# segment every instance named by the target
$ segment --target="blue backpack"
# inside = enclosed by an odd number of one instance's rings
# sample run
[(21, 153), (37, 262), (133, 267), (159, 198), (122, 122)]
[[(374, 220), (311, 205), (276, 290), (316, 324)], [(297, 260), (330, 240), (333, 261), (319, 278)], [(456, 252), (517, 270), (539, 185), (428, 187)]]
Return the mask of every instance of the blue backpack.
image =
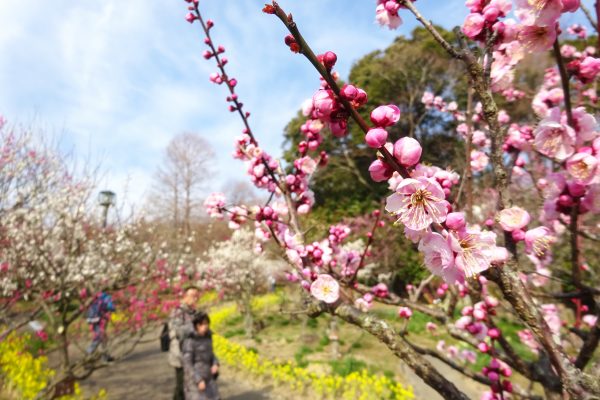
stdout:
[(116, 311), (110, 295), (105, 293), (101, 293), (92, 303), (88, 308), (86, 317), (88, 323), (97, 323), (109, 312)]

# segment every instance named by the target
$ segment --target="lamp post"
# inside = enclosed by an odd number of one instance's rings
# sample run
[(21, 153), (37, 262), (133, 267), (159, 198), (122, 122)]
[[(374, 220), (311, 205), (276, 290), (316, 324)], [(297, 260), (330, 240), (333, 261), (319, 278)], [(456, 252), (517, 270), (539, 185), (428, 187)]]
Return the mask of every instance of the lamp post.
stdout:
[(106, 228), (107, 224), (107, 220), (108, 212), (109, 207), (115, 204), (115, 199), (116, 195), (113, 191), (105, 190), (99, 193), (98, 198), (98, 202), (100, 206), (104, 208), (103, 213), (103, 228)]

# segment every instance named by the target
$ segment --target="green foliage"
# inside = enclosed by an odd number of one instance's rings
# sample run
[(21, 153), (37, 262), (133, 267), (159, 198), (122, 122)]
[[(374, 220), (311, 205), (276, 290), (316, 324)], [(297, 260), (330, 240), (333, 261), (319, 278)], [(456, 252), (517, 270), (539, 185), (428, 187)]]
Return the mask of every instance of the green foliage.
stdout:
[(304, 358), (309, 354), (311, 354), (315, 351), (313, 349), (305, 345), (304, 345), (300, 347), (300, 349), (294, 354), (294, 358), (298, 366), (302, 368), (306, 367), (308, 365), (308, 361)]
[(236, 336), (244, 336), (246, 333), (245, 329), (241, 328), (237, 328), (239, 329), (232, 329), (224, 332), (223, 335), (226, 338), (230, 338)]
[(352, 357), (346, 357), (340, 360), (333, 360), (328, 363), (331, 365), (333, 374), (341, 376), (346, 376), (354, 372), (360, 372), (363, 370), (367, 369), (367, 365), (364, 361), (358, 360)]

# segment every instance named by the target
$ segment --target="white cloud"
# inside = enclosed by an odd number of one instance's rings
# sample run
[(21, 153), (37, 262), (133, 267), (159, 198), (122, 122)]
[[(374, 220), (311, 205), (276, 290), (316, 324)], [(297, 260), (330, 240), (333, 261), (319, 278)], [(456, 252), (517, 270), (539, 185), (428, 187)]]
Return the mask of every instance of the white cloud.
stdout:
[[(199, 26), (185, 23), (186, 3), (182, 0), (104, 0), (100, 1), (44, 0), (0, 0), (0, 112), (10, 119), (27, 123), (33, 116), (44, 125), (65, 130), (66, 144), (95, 159), (101, 159), (107, 172), (105, 186), (119, 191), (130, 176), (129, 190), (132, 201), (140, 201), (161, 158), (161, 152), (172, 136), (184, 131), (199, 132), (215, 146), (220, 181), (244, 180), (244, 165), (230, 158), (233, 140), (242, 130), (241, 120), (227, 111), (225, 87), (212, 85), (208, 80), (208, 74), (216, 69), (213, 62), (202, 59), (201, 55), (205, 48)], [(261, 12), (262, 2), (234, 0), (201, 1), (204, 16), (216, 21), (212, 32), (215, 42), (226, 46), (229, 73), (240, 81), (237, 90), (247, 110), (252, 112), (251, 123), (263, 147), (275, 156), (279, 156), (283, 129), (305, 98), (310, 97), (319, 84), (318, 77), (304, 57), (290, 53), (283, 41), (286, 31), (279, 20)], [(387, 46), (398, 33), (409, 34), (416, 23), (407, 12), (401, 12), (405, 23), (399, 33), (379, 28), (374, 22), (375, 1), (310, 0), (301, 1), (281, 0), (280, 4), (293, 14), (300, 27), (317, 52), (332, 50), (338, 54), (338, 68), (345, 77), (353, 62), (369, 51)], [(419, 2), (425, 16), (447, 27), (460, 23), (467, 12), (463, 0), (448, 1), (424, 0)]]

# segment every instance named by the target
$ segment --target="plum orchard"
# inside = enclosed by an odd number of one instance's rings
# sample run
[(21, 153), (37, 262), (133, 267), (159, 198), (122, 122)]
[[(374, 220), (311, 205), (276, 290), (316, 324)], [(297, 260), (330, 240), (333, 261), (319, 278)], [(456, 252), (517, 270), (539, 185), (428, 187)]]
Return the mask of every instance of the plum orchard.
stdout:
[[(392, 29), (402, 24), (401, 13), (415, 17), (451, 57), (463, 64), (469, 87), (468, 99), (448, 99), (424, 92), (422, 102), (434, 112), (450, 113), (460, 124), (456, 133), (466, 141), (466, 169), (459, 173), (420, 163), (422, 150), (418, 141), (408, 136), (390, 144), (387, 129), (402, 118), (398, 105), (384, 104), (372, 110), (368, 122), (356, 111), (365, 105), (369, 94), (350, 82), (341, 86), (334, 67), (338, 58), (332, 50), (315, 55), (292, 17), (275, 2), (265, 5), (263, 11), (279, 19), (290, 32), (283, 40), (290, 51), (305, 57), (315, 68), (322, 79), (311, 100), (303, 105), (306, 121), (301, 128), (307, 139), (298, 144), (296, 160), (286, 166), (263, 150), (249, 123), (249, 116), (235, 91), (238, 80), (226, 74), (225, 48), (212, 41), (214, 22), (202, 17), (197, 0), (188, 0), (187, 22), (200, 26), (206, 36), (204, 58), (215, 61), (217, 68), (209, 80), (227, 87), (229, 109), (240, 116), (245, 127), (235, 142), (234, 157), (245, 162), (250, 180), (259, 188), (271, 193), (269, 203), (260, 206), (228, 205), (223, 195), (213, 195), (205, 203), (212, 217), (229, 218), (233, 229), (245, 223), (254, 223), (257, 241), (273, 240), (290, 264), (289, 280), (298, 282), (315, 298), (306, 311), (313, 317), (325, 312), (336, 315), (377, 337), (445, 399), (466, 399), (465, 395), (422, 356), (429, 354), (491, 389), (482, 398), (491, 399), (530, 395), (527, 389), (511, 383), (512, 371), (542, 385), (548, 397), (586, 398), (600, 395), (600, 384), (591, 361), (600, 337), (597, 266), (588, 264), (583, 254), (590, 241), (598, 241), (600, 133), (593, 113), (597, 100), (595, 81), (600, 69), (596, 47), (585, 47), (586, 29), (572, 25), (567, 31), (575, 44), (560, 46), (561, 15), (580, 11), (580, 0), (467, 0), (470, 12), (453, 43), (445, 39), (417, 8), (415, 0), (378, 0), (375, 11), (377, 22)], [(308, 242), (303, 218), (315, 204), (309, 181), (317, 169), (327, 167), (328, 154), (319, 148), (325, 134), (344, 138), (351, 123), (359, 126), (365, 134), (365, 145), (373, 149), (374, 160), (368, 170), (373, 180), (388, 183), (391, 192), (384, 201), (386, 211), (394, 216), (398, 226), (422, 253), (424, 264), (434, 277), (410, 286), (408, 299), (389, 292), (383, 283), (370, 288), (357, 281), (357, 273), (363, 266), (371, 246), (386, 246), (385, 238), (374, 238), (381, 216), (378, 212), (365, 249), (359, 253), (342, 246), (350, 231), (341, 223), (324, 232), (321, 240)], [(399, 318), (410, 318), (413, 309), (427, 314), (454, 338), (491, 359), (480, 372), (465, 368), (458, 354), (442, 346), (424, 348), (368, 312), (373, 301), (400, 305)], [(531, 54), (549, 53), (554, 57), (553, 65), (543, 71), (543, 81), (532, 99), (529, 120), (512, 121), (509, 113), (498, 106), (499, 99), (508, 104), (527, 96), (518, 86), (517, 66)], [(501, 315), (514, 312), (522, 327), (518, 334), (538, 356), (528, 361), (518, 354), (497, 323)], [(440, 298), (433, 307), (419, 302), (424, 287), (432, 287)], [(568, 247), (568, 269), (555, 259), (553, 249)], [(473, 183), (485, 186), (485, 203), (477, 204), (473, 196)], [(454, 318), (458, 306), (462, 317)], [(441, 329), (432, 322), (430, 329)], [(513, 11), (516, 20), (507, 17)]]

